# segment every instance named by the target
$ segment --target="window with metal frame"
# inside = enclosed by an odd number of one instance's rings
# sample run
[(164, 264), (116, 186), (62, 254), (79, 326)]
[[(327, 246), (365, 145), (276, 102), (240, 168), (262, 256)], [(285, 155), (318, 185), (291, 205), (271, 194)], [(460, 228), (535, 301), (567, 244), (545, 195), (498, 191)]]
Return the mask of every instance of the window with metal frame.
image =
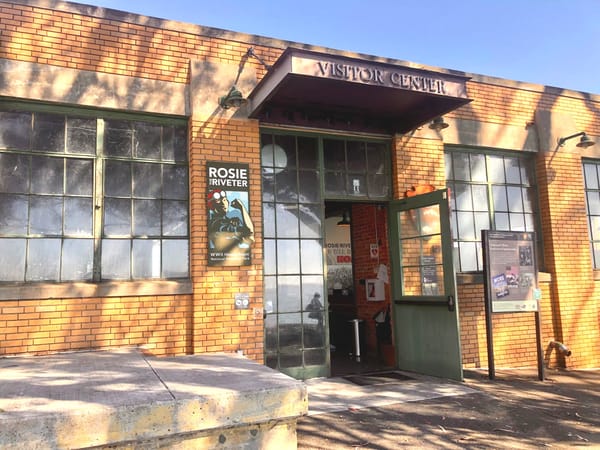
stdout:
[(189, 269), (187, 126), (179, 121), (165, 122), (121, 116), (114, 118), (101, 117), (97, 112), (58, 111), (5, 105), (0, 110), (0, 282), (54, 282), (188, 278)]
[(451, 220), (454, 245), (454, 256), (459, 272), (475, 272), (483, 270), (481, 239), (481, 230), (535, 231), (537, 226), (537, 205), (534, 175), (533, 161), (525, 155), (510, 153), (487, 153), (471, 151), (459, 148), (446, 150), (445, 157), (446, 180), (451, 193)]
[(583, 168), (585, 185), (586, 205), (592, 260), (594, 269), (600, 269), (600, 177), (599, 173), (600, 169), (600, 161), (585, 160), (583, 163)]

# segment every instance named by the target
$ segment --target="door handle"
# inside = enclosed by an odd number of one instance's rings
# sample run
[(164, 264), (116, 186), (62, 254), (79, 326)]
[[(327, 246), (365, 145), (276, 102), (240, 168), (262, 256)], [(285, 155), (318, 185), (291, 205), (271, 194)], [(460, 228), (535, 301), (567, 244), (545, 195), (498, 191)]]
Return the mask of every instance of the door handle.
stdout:
[(455, 309), (455, 300), (453, 295), (448, 295), (447, 298), (447, 303), (448, 311), (453, 312)]

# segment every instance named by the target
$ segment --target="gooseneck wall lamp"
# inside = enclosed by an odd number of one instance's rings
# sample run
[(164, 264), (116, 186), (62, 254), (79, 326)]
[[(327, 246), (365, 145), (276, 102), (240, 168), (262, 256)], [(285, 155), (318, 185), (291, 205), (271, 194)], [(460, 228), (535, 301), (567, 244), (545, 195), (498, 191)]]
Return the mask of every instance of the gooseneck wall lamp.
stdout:
[(245, 63), (248, 58), (252, 57), (258, 60), (267, 70), (272, 69), (270, 65), (266, 64), (264, 60), (257, 55), (252, 47), (250, 47), (242, 58), (239, 67), (237, 75), (233, 84), (229, 91), (226, 95), (219, 97), (218, 103), (221, 108), (225, 109), (234, 108), (238, 108), (247, 103), (247, 99), (243, 95), (237, 88), (236, 85), (238, 82)]
[(558, 141), (559, 148), (560, 147), (564, 146), (565, 142), (570, 139), (580, 136), (580, 141), (575, 146), (582, 148), (586, 148), (595, 145), (594, 141), (588, 137), (586, 133), (582, 131), (565, 137), (561, 137)]
[(437, 117), (430, 123), (429, 128), (436, 131), (440, 131), (448, 127), (450, 125), (449, 124), (445, 122), (442, 116), (438, 116), (440, 117)]

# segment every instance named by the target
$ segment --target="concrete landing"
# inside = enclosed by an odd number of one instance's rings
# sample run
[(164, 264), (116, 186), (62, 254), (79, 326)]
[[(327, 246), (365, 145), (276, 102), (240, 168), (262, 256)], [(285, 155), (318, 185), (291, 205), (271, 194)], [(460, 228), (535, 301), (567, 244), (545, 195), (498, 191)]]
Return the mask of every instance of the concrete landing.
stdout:
[(0, 449), (9, 450), (95, 448), (128, 449), (175, 448), (179, 449), (220, 448), (296, 448), (296, 419), (307, 413), (308, 405), (306, 384), (240, 356), (229, 354), (196, 355), (166, 358), (149, 357), (134, 349), (127, 350), (68, 353), (39, 357), (0, 358)]

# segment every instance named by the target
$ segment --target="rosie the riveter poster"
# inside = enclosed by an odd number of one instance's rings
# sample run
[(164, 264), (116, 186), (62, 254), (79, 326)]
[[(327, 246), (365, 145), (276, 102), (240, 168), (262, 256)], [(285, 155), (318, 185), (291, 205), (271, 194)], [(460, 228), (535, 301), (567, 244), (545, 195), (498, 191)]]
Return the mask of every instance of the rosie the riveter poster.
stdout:
[(207, 198), (208, 220), (208, 265), (213, 266), (239, 266), (251, 264), (251, 245), (254, 241), (254, 227), (248, 212), (249, 208), (249, 166), (245, 164), (214, 162), (207, 162), (207, 182), (208, 189)]

